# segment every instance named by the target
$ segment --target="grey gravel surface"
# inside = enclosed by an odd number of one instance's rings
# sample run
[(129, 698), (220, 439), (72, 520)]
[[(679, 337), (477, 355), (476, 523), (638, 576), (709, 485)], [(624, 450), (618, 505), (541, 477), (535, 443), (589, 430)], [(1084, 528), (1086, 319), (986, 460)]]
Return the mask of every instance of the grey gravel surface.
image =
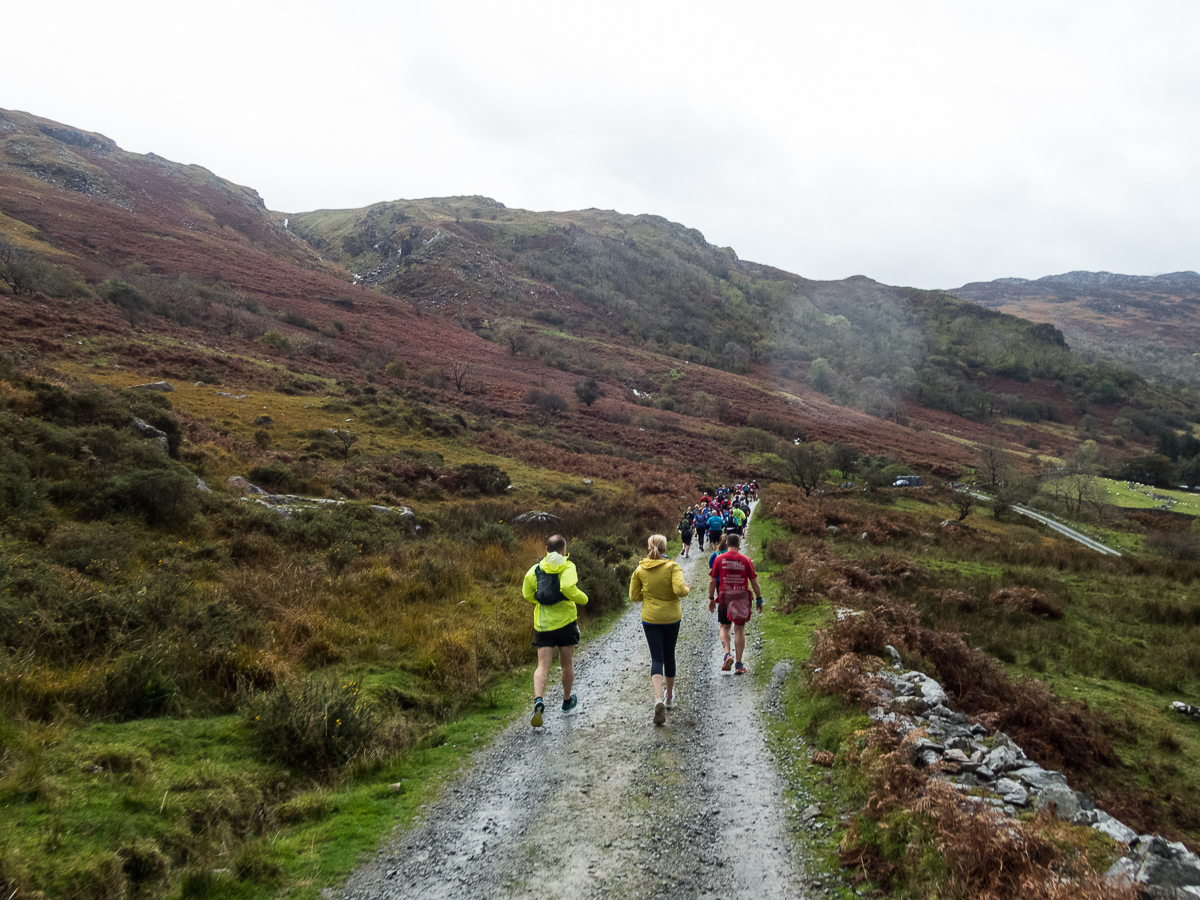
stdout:
[[(802, 861), (788, 831), (782, 784), (770, 754), (759, 709), (765, 678), (721, 673), (716, 617), (707, 611), (707, 558), (693, 549), (692, 559), (679, 559), (693, 590), (686, 599), (678, 649), (677, 701), (664, 726), (654, 727), (648, 654), (637, 608), (631, 609), (607, 635), (581, 648), (576, 657), (577, 712), (570, 716), (560, 715), (561, 689), (548, 691), (545, 726), (535, 731), (523, 717), (474, 758), (469, 771), (447, 790), (412, 829), (399, 835), (330, 896), (356, 900), (401, 898), (550, 897), (804, 897)], [(746, 661), (754, 673), (757, 617), (749, 624)]]

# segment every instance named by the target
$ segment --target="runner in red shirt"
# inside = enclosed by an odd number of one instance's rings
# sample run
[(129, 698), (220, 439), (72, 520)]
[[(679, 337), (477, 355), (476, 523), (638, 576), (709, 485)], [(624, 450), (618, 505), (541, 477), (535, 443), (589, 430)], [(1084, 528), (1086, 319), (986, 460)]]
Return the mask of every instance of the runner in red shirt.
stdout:
[[(745, 643), (745, 625), (751, 615), (748, 597), (752, 589), (758, 613), (762, 615), (763, 603), (761, 591), (752, 561), (740, 552), (740, 537), (736, 534), (727, 534), (726, 539), (728, 551), (714, 558), (710, 569), (709, 606), (710, 612), (717, 610), (720, 627), (720, 639), (725, 652), (721, 671), (729, 671), (732, 661), (735, 674), (746, 674), (747, 670), (742, 660)], [(741, 598), (745, 599), (743, 612), (744, 618), (735, 611)], [(733, 647), (736, 657), (730, 651), (730, 628), (733, 624)], [(735, 609), (731, 611), (731, 602)]]

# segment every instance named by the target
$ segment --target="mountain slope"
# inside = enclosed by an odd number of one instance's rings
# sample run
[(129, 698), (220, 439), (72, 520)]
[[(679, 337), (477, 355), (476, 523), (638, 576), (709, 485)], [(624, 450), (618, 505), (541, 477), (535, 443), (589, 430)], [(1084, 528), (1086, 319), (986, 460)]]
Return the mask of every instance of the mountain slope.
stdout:
[(1031, 280), (1012, 278), (967, 284), (950, 293), (988, 308), (1051, 324), (1063, 331), (1069, 344), (1088, 358), (1109, 360), (1155, 380), (1195, 387), (1200, 385), (1200, 358), (1194, 355), (1200, 340), (1200, 274), (1189, 271), (1156, 276), (1132, 276), (1101, 272), (1074, 272)]

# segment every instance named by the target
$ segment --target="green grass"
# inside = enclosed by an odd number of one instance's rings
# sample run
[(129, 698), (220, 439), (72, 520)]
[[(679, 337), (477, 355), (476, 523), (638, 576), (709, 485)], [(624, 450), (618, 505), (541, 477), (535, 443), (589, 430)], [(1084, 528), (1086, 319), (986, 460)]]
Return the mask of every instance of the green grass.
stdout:
[[(1147, 509), (1165, 507), (1175, 512), (1196, 516), (1200, 516), (1200, 494), (1174, 489), (1152, 487), (1130, 488), (1128, 482), (1109, 479), (1100, 479), (1108, 494), (1109, 502), (1122, 508)], [(1149, 494), (1169, 498), (1166, 503), (1159, 499), (1151, 498)]]
[[(764, 514), (756, 513), (748, 527), (749, 539), (755, 549), (755, 565), (765, 597), (767, 614), (755, 621), (763, 636), (758, 667), (760, 681), (770, 678), (777, 664), (791, 664), (791, 673), (783, 683), (780, 698), (785, 714), (768, 718), (769, 743), (785, 782), (785, 806), (790, 807), (790, 821), (803, 853), (809, 876), (820, 874), (830, 881), (832, 896), (850, 899), (857, 894), (839, 879), (840, 866), (835, 846), (846, 828), (842, 817), (856, 807), (863, 797), (863, 782), (857, 770), (849, 767), (823, 768), (811, 762), (811, 753), (824, 748), (835, 752), (848, 736), (869, 725), (869, 719), (837, 697), (819, 697), (806, 691), (802, 665), (812, 651), (815, 630), (827, 621), (832, 608), (828, 602), (801, 607), (787, 615), (773, 610), (780, 593), (775, 579), (783, 567), (766, 559), (761, 549), (767, 541), (787, 537), (787, 530)], [(800, 821), (800, 813), (811, 804), (819, 804), (823, 812), (817, 821), (834, 825), (817, 831)]]

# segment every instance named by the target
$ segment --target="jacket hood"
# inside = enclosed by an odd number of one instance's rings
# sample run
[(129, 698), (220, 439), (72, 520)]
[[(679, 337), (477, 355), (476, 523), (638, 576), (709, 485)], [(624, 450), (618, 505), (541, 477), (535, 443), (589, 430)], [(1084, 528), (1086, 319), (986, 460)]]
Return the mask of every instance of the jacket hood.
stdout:
[(653, 559), (648, 557), (641, 560), (640, 567), (646, 569), (650, 569), (668, 564), (672, 561), (666, 558), (660, 559)]
[(568, 561), (565, 556), (557, 552), (549, 552), (539, 565), (543, 571), (551, 574), (563, 571), (568, 566)]

